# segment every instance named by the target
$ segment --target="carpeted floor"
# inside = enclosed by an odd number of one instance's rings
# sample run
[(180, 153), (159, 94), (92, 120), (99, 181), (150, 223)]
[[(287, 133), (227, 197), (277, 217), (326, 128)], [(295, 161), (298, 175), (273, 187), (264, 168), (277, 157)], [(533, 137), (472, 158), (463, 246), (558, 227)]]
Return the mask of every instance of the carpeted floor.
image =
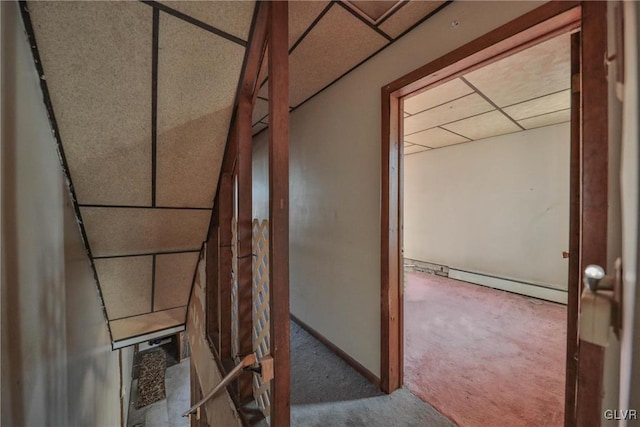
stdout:
[(399, 390), (387, 396), (327, 348), (292, 321), (291, 329), (291, 426), (302, 427), (450, 427), (455, 425), (427, 404), (405, 389)]
[(463, 427), (551, 427), (563, 425), (565, 374), (566, 306), (543, 301), (420, 272), (407, 272), (404, 312), (405, 338), (405, 385), (413, 392)]

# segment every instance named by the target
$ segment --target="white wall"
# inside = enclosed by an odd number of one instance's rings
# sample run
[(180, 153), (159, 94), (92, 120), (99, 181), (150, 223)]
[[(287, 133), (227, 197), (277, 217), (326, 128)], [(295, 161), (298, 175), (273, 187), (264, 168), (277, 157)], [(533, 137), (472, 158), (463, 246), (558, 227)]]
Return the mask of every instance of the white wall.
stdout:
[(404, 254), (406, 258), (436, 263), (458, 269), (549, 286), (567, 290), (568, 260), (562, 258), (562, 251), (568, 251), (569, 225), (569, 198), (570, 128), (569, 123), (555, 125), (423, 152), (405, 156), (404, 183)]
[(16, 2), (0, 2), (2, 17), (2, 87), (1, 92), (2, 114), (2, 347), (1, 352), (2, 374), (1, 424), (9, 426), (119, 426), (121, 422), (119, 354), (111, 351), (109, 338), (89, 260), (84, 250), (78, 225), (75, 218), (42, 98), (39, 82)]
[[(299, 108), (291, 114), (290, 183), (290, 222), (291, 312), (326, 337), (376, 375), (380, 373), (380, 279), (381, 111), (380, 90), (382, 86), (542, 4), (529, 2), (454, 2), (442, 11)], [(267, 131), (256, 137), (257, 148), (254, 154), (264, 153)], [(453, 30), (449, 24), (456, 19), (462, 24)]]

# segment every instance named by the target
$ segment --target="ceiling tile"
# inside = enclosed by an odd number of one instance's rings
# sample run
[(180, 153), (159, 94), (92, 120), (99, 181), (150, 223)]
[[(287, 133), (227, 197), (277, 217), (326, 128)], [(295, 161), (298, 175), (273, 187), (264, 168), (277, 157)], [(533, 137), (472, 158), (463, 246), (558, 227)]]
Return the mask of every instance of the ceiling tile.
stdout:
[(404, 102), (404, 111), (413, 114), (426, 110), (474, 92), (466, 83), (459, 79), (455, 79), (438, 86), (437, 86), (419, 94), (405, 99)]
[(210, 217), (210, 210), (149, 209), (131, 208), (104, 208), (82, 207), (81, 212), (93, 256), (106, 256), (188, 250), (199, 250), (208, 228)]
[(149, 205), (151, 201), (151, 81), (152, 8), (139, 2), (33, 2), (28, 5), (40, 54), (67, 161), (79, 203), (99, 204)]
[(431, 149), (430, 148), (417, 145), (412, 145), (414, 146), (406, 147), (404, 148), (403, 153), (405, 155), (415, 154), (421, 152), (427, 151)]
[(515, 124), (499, 111), (493, 111), (442, 126), (444, 128), (473, 140), (476, 140), (499, 135), (516, 132), (522, 129)]
[(347, 2), (354, 6), (357, 11), (361, 14), (367, 19), (375, 23), (392, 8), (397, 5), (398, 1), (384, 1), (380, 0), (372, 1), (366, 1), (352, 0)]
[(252, 120), (252, 124), (255, 124), (265, 117), (268, 113), (269, 106), (268, 101), (262, 100), (264, 99), (256, 98), (256, 103), (253, 110)]
[[(404, 129), (405, 135), (407, 135), (468, 117), (492, 110), (495, 108), (479, 95), (474, 93), (429, 110), (409, 117), (404, 120)], [(411, 141), (411, 138), (404, 138)]]
[(309, 1), (290, 1), (288, 14), (289, 16), (289, 47), (292, 47), (295, 43), (319, 15), (329, 2), (327, 1), (307, 0)]
[(184, 324), (186, 320), (186, 307), (182, 307), (175, 309), (141, 315), (125, 319), (116, 320), (110, 322), (110, 327), (112, 335), (112, 339), (116, 341), (157, 331)]
[(263, 123), (256, 123), (252, 128), (252, 135), (255, 135), (264, 129), (267, 128), (268, 125), (267, 125)]
[(428, 15), (444, 3), (444, 1), (410, 1), (396, 12), (379, 26), (380, 29), (393, 38), (396, 38), (409, 28)]
[(154, 297), (154, 309), (155, 311), (168, 309), (187, 305), (193, 277), (194, 273), (199, 257), (199, 253), (182, 253), (180, 254), (165, 254), (156, 256), (156, 263)]
[(436, 148), (470, 141), (465, 138), (440, 128), (435, 128), (424, 131), (405, 137), (405, 141), (409, 141), (413, 143), (429, 147)]
[(99, 259), (94, 260), (103, 299), (109, 320), (151, 312), (152, 276), (152, 256)]
[(341, 7), (332, 7), (290, 55), (290, 104), (296, 106), (341, 76), (347, 71), (388, 43), (386, 39)]
[(244, 40), (248, 40), (249, 33), (255, 6), (255, 1), (198, 1), (183, 0), (179, 1), (162, 1), (160, 2), (176, 10), (192, 17), (207, 24)]
[(570, 121), (571, 117), (570, 109), (566, 109), (568, 110), (564, 110), (522, 120), (518, 122), (526, 129), (531, 129), (551, 125)]
[(568, 33), (557, 37), (471, 72), (464, 77), (499, 106), (503, 107), (570, 88), (570, 39)]
[(161, 14), (159, 35), (158, 92), (158, 122), (156, 202), (158, 206), (187, 207), (210, 207), (212, 204), (229, 128), (234, 100), (245, 48), (167, 14)]
[(512, 106), (503, 108), (504, 111), (515, 120), (519, 120), (570, 108), (571, 97), (570, 90), (566, 90), (561, 92), (560, 92), (517, 104)]

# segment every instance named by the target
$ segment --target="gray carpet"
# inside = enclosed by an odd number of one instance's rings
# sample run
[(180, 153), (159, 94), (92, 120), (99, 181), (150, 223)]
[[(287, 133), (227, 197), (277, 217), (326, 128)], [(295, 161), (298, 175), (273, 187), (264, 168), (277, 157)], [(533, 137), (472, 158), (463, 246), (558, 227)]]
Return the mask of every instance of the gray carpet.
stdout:
[(376, 387), (298, 325), (291, 321), (291, 425), (298, 427), (391, 427), (450, 427), (456, 425), (404, 388), (389, 395), (383, 394)]

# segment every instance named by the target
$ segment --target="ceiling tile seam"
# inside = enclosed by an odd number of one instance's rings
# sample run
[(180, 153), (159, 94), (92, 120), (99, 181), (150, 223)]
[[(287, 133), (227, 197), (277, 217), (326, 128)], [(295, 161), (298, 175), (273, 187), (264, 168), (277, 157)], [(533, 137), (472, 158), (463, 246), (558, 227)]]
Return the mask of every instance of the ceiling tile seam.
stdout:
[(186, 324), (186, 319), (185, 322), (172, 324), (170, 326), (164, 327), (150, 331), (130, 336), (125, 337), (112, 342), (112, 347), (113, 349), (113, 345), (123, 341), (136, 338), (155, 333), (167, 330), (169, 330), (176, 327), (185, 326)]
[(431, 128), (426, 128), (409, 134), (405, 134), (404, 137), (414, 135), (418, 133), (423, 132), (434, 129), (439, 127), (448, 125), (464, 120), (482, 115), (490, 112), (497, 111), (494, 109), (487, 111), (480, 112), (482, 113), (475, 114), (448, 122), (440, 124), (440, 125), (429, 127)]
[(470, 142), (475, 140), (466, 136), (453, 131), (449, 129), (444, 128), (440, 126), (437, 126), (441, 129), (452, 134), (459, 136), (468, 140), (467, 142)]
[(111, 319), (108, 321), (112, 322), (120, 320), (130, 319), (136, 317), (143, 316), (155, 313), (158, 313), (166, 311), (174, 310), (187, 307), (185, 306), (187, 305), (183, 305), (179, 306), (163, 309), (153, 311), (145, 312), (128, 316), (118, 317), (120, 318)]
[[(410, 116), (414, 116), (434, 109), (445, 105), (461, 99), (466, 97), (474, 95), (473, 91), (470, 93), (466, 94), (452, 99), (442, 103), (417, 112), (415, 113), (409, 113), (405, 111), (404, 112)], [(428, 92), (424, 92), (422, 93), (426, 93)]]
[[(291, 113), (318, 95), (331, 86), (378, 54), (382, 51), (390, 46), (409, 32), (442, 10), (453, 2), (453, 0), (448, 0), (435, 9), (406, 30), (397, 37), (391, 42), (383, 46), (368, 57), (348, 70), (340, 76), (326, 85), (317, 92), (295, 106), (291, 107)], [(254, 137), (265, 131), (268, 128), (265, 128), (256, 133)]]
[[(298, 39), (292, 46), (287, 53), (290, 55), (306, 37), (311, 31), (320, 21), (333, 6), (335, 3), (335, 1), (331, 0), (312, 22), (305, 30)], [(268, 77), (267, 76), (260, 85), (261, 90), (268, 81)], [(258, 98), (268, 101), (268, 98), (264, 98), (259, 96)]]
[(410, 0), (403, 0), (399, 2), (398, 3), (398, 4), (393, 6), (391, 13), (387, 14), (387, 15), (382, 17), (376, 24), (376, 26), (380, 26), (381, 25), (390, 18), (394, 15), (401, 9), (408, 4), (409, 4)]
[(110, 341), (113, 342), (113, 337), (111, 329), (108, 323), (108, 318), (102, 290), (93, 258), (92, 252), (80, 210), (78, 200), (66, 157), (47, 83), (37, 44), (34, 30), (26, 0), (19, 0), (19, 9), (31, 50), (33, 62), (38, 75), (44, 103), (46, 108), (52, 133), (56, 142), (59, 159), (63, 173), (66, 179), (67, 187), (70, 194), (75, 213), (77, 224), (80, 230), (83, 243), (85, 248), (85, 252), (89, 258), (91, 267), (98, 292), (99, 301), (101, 306), (104, 318), (106, 322)]
[(152, 254), (152, 273), (151, 294), (151, 308), (150, 312), (152, 313), (155, 311), (154, 308), (155, 289), (156, 267), (156, 254)]
[(364, 10), (359, 8), (353, 1), (349, 0), (341, 0), (342, 3), (348, 7), (353, 9), (357, 13), (362, 14), (362, 17), (368, 21), (373, 25), (378, 26), (380, 25), (380, 21), (385, 20), (387, 16), (392, 14), (395, 10), (404, 0), (396, 0), (393, 6), (392, 6), (383, 13), (379, 18), (375, 19), (367, 14)]
[(394, 39), (382, 30), (365, 18), (348, 6), (341, 1), (340, 0), (337, 4), (347, 11), (352, 15), (362, 22), (368, 27), (383, 37), (389, 42), (392, 42)]
[(433, 149), (433, 147), (427, 146), (425, 145), (412, 142), (409, 143), (413, 146), (417, 146), (430, 149)]
[(156, 204), (157, 165), (157, 134), (158, 122), (157, 118), (158, 112), (158, 67), (159, 45), (159, 9), (153, 7), (152, 40), (152, 80), (151, 133), (151, 205), (155, 208)]
[(460, 76), (460, 79), (475, 91), (479, 95), (483, 98), (508, 119), (512, 122), (522, 130), (526, 130), (519, 123), (506, 113), (486, 95), (471, 83), (463, 76)]
[[(330, 1), (323, 9), (318, 15), (305, 30), (288, 51), (289, 55), (293, 52), (304, 39), (326, 14), (330, 10), (334, 4), (334, 1)], [(266, 82), (266, 78), (261, 87)]]
[(142, 253), (124, 254), (120, 254), (97, 256), (93, 257), (93, 259), (103, 259), (122, 258), (157, 255), (179, 254), (186, 253), (194, 253), (199, 252), (199, 249), (189, 249), (185, 250), (165, 251)]
[(465, 141), (457, 143), (445, 145), (440, 147), (434, 147), (429, 150), (430, 151), (439, 150), (437, 149), (442, 149), (450, 147), (459, 145), (468, 144), (472, 142), (477, 142), (482, 140), (475, 141), (477, 140), (472, 140), (470, 141)]
[(549, 93), (531, 98), (526, 100), (504, 106), (500, 108), (508, 108), (522, 104), (539, 99), (549, 96), (557, 94), (570, 90), (570, 87), (563, 89)]
[(247, 41), (240, 38), (190, 16), (163, 4), (153, 0), (139, 0), (143, 3), (160, 10), (170, 15), (189, 23), (234, 43), (238, 44), (243, 47), (247, 47)]
[(204, 207), (182, 206), (149, 206), (127, 205), (114, 205), (92, 204), (79, 204), (79, 208), (86, 208), (125, 209), (137, 209), (178, 210), (212, 210), (212, 207)]
[(521, 121), (528, 120), (528, 119), (540, 117), (548, 115), (571, 110), (571, 108), (566, 108), (562, 109), (556, 110), (550, 112), (539, 114), (527, 117), (518, 120)]

